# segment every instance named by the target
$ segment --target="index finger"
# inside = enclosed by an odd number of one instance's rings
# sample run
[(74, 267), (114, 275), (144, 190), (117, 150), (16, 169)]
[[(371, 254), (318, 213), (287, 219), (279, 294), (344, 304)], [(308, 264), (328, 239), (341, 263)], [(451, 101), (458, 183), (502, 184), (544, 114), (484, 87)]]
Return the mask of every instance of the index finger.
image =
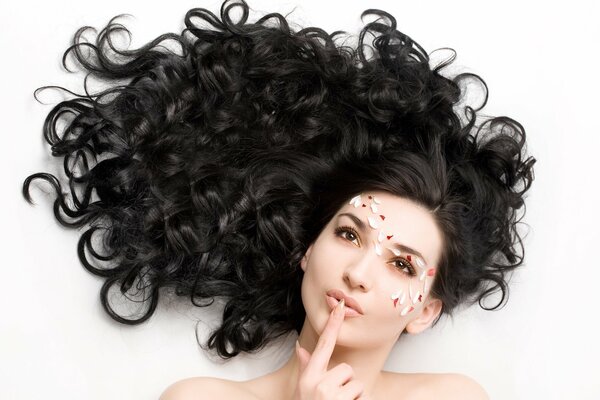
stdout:
[(343, 323), (345, 314), (344, 309), (344, 300), (342, 299), (334, 309), (330, 315), (326, 325), (317, 343), (306, 368), (322, 371), (326, 371), (337, 340), (338, 334)]

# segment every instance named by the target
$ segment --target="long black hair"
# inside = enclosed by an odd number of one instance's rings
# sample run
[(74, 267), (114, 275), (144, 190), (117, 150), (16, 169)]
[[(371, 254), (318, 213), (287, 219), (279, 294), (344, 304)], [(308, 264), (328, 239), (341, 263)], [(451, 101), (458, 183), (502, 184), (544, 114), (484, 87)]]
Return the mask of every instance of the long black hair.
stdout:
[[(523, 196), (531, 184), (534, 159), (525, 155), (525, 131), (519, 123), (505, 116), (478, 122), (477, 114), (487, 102), (487, 86), (479, 76), (467, 73), (448, 78), (440, 74), (453, 57), (432, 68), (427, 52), (397, 28), (395, 18), (385, 11), (368, 9), (361, 16), (376, 15), (378, 19), (363, 26), (355, 48), (335, 42), (346, 32), (328, 33), (317, 27), (294, 30), (283, 16), (274, 12), (249, 23), (249, 6), (242, 0), (224, 1), (219, 17), (204, 8), (189, 9), (182, 34), (165, 33), (135, 51), (114, 48), (113, 36), (128, 29), (113, 18), (92, 43), (80, 40), (89, 27), (79, 28), (62, 61), (72, 52), (89, 75), (110, 85), (106, 90), (60, 102), (49, 113), (42, 129), (54, 156), (63, 158), (69, 193), (64, 193), (60, 179), (49, 173), (32, 174), (24, 181), (23, 194), (30, 203), (30, 183), (37, 178), (49, 182), (55, 188), (54, 216), (64, 227), (85, 228), (78, 243), (78, 256), (86, 269), (105, 279), (99, 295), (104, 309), (116, 321), (134, 326), (152, 317), (161, 293), (187, 297), (196, 306), (211, 305), (215, 297), (226, 299), (222, 324), (209, 335), (208, 346), (224, 358), (260, 349), (273, 338), (301, 328), (305, 315), (300, 295), (302, 271), (298, 264), (305, 251), (338, 208), (357, 192), (378, 189), (415, 200), (432, 211), (445, 236), (443, 261), (431, 292), (443, 301), (443, 314), (450, 314), (458, 305), (479, 301), (499, 289), (504, 303), (508, 292), (506, 273), (522, 264), (523, 252), (516, 226), (522, 216)], [(123, 296), (147, 306), (137, 318), (122, 317), (109, 303), (109, 290), (117, 283)], [(462, 103), (468, 81), (484, 90), (484, 102), (475, 109)], [(169, 40), (178, 44), (180, 52), (161, 45)], [(235, 7), (243, 12), (236, 23), (230, 15)], [(67, 121), (59, 136), (58, 121)]]

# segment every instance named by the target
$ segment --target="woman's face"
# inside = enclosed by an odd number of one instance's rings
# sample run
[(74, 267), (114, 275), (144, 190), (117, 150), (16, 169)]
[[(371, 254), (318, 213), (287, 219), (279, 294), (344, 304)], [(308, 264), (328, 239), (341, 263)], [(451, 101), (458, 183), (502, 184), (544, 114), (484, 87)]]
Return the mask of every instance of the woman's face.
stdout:
[(382, 341), (396, 341), (405, 327), (409, 333), (416, 333), (428, 327), (441, 309), (441, 301), (431, 298), (429, 294), (440, 258), (443, 244), (442, 235), (429, 211), (412, 201), (384, 192), (377, 191), (360, 194), (344, 204), (308, 249), (301, 263), (304, 274), (301, 293), (308, 320), (316, 332), (322, 332), (330, 313), (332, 303), (326, 294), (332, 290), (337, 290), (355, 299), (363, 313), (355, 317), (346, 317), (338, 337), (338, 344), (355, 347), (372, 347), (380, 345)]

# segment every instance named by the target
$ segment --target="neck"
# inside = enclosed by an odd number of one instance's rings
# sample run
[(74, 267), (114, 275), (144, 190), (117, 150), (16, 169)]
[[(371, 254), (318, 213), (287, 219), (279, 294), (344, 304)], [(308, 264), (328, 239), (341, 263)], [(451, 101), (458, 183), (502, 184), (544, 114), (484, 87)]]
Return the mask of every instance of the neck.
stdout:
[[(365, 389), (365, 394), (371, 398), (376, 398), (381, 397), (376, 395), (377, 388), (381, 387), (383, 380), (382, 369), (393, 346), (394, 342), (387, 345), (374, 348), (365, 348), (347, 347), (337, 343), (332, 355), (327, 370), (329, 370), (342, 363), (348, 364), (353, 368), (354, 374), (354, 379), (361, 381), (364, 385)], [(285, 365), (274, 373), (277, 382), (281, 384), (280, 388), (277, 392), (282, 394), (282, 399), (292, 399), (295, 391), (298, 378), (299, 361), (298, 361), (295, 350), (292, 355)], [(316, 346), (319, 336), (312, 327), (306, 318), (298, 340), (301, 346), (312, 354)]]

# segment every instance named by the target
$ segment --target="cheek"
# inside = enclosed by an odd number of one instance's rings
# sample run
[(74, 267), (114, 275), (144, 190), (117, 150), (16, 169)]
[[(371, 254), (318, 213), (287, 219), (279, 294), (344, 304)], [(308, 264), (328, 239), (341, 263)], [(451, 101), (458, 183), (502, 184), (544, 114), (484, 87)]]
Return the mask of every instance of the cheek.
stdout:
[(398, 316), (404, 316), (413, 311), (416, 305), (413, 300), (418, 300), (419, 294), (413, 292), (413, 287), (415, 284), (414, 279), (408, 279), (396, 285), (392, 292), (387, 299), (389, 306), (393, 308), (395, 312)]
[(400, 283), (392, 290), (387, 300), (390, 308), (392, 308), (397, 311), (398, 316), (403, 317), (409, 314), (422, 305), (426, 295), (430, 291), (430, 287), (433, 280), (434, 269), (431, 268), (418, 271), (417, 276)]
[(304, 279), (308, 279), (313, 284), (321, 283), (330, 281), (335, 274), (339, 274), (339, 265), (341, 265), (343, 261), (340, 257), (339, 252), (332, 250), (332, 242), (317, 242), (314, 246), (305, 264), (304, 273)]

